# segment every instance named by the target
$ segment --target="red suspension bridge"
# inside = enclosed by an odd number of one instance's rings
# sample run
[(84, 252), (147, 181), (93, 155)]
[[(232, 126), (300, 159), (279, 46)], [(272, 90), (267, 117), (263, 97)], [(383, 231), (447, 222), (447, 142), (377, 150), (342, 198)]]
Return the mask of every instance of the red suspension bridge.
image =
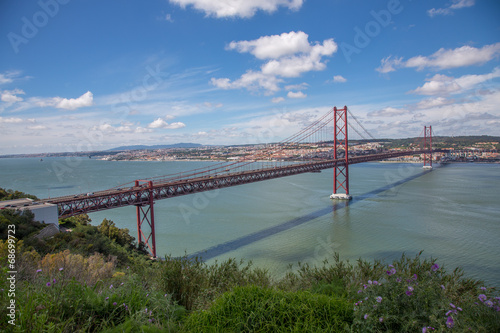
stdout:
[[(146, 244), (153, 257), (156, 257), (156, 248), (154, 206), (155, 200), (163, 199), (277, 178), (310, 172), (317, 172), (330, 168), (334, 169), (333, 193), (330, 198), (349, 200), (349, 165), (353, 164), (424, 153), (424, 168), (432, 168), (432, 127), (425, 127), (421, 147), (417, 149), (379, 152), (374, 154), (356, 156), (349, 152), (348, 135), (348, 128), (352, 129), (364, 138), (363, 132), (373, 139), (375, 138), (371, 135), (346, 107), (340, 109), (334, 108), (302, 130), (279, 143), (271, 144), (255, 153), (245, 156), (238, 160), (230, 162), (211, 163), (209, 166), (176, 174), (134, 181), (111, 189), (84, 194), (65, 196), (47, 199), (42, 201), (58, 205), (58, 213), (61, 218), (132, 205), (136, 206), (138, 241)], [(298, 148), (305, 143), (328, 147), (332, 152), (326, 156), (304, 156), (301, 161), (285, 162), (275, 159), (281, 153)], [(348, 113), (361, 129), (348, 124)]]

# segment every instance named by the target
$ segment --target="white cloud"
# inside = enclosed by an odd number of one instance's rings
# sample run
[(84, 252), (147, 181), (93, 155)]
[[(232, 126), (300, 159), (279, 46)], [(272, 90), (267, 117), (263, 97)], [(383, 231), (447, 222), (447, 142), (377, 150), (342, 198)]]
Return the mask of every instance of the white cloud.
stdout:
[(473, 65), (480, 65), (500, 56), (500, 43), (494, 43), (496, 44), (486, 45), (481, 48), (477, 48), (470, 46), (464, 46), (454, 49), (446, 49), (442, 48), (430, 56), (426, 57), (421, 55), (413, 57), (404, 62), (402, 58), (393, 58), (390, 56), (381, 60), (381, 66), (375, 69), (381, 73), (386, 73), (394, 71), (399, 68), (415, 68), (419, 70), (426, 68), (439, 69), (437, 70), (470, 66)]
[(432, 98), (426, 99), (421, 101), (416, 105), (417, 109), (425, 109), (437, 107), (445, 105), (452, 104), (455, 102), (453, 99), (447, 99), (443, 97), (435, 97), (437, 98)]
[(86, 93), (75, 99), (71, 99), (63, 98), (58, 97), (54, 98), (55, 103), (55, 107), (58, 108), (69, 110), (74, 110), (78, 108), (89, 106), (93, 105), (93, 94), (89, 91), (86, 92)]
[(366, 115), (369, 117), (395, 117), (403, 115), (409, 114), (409, 111), (405, 109), (399, 109), (391, 107), (387, 107), (380, 110), (370, 112)]
[(238, 79), (232, 82), (227, 78), (222, 78), (218, 79), (214, 78), (211, 79), (211, 83), (215, 86), (222, 89), (236, 89), (245, 88), (249, 90), (256, 90), (263, 89), (269, 94), (276, 92), (280, 90), (279, 85), (283, 80), (276, 78), (278, 77), (266, 75), (260, 72), (256, 72), (249, 70)]
[(255, 40), (247, 41), (234, 41), (229, 44), (226, 49), (231, 50), (236, 50), (241, 53), (249, 53), (260, 59), (276, 59), (284, 56), (302, 52), (309, 52), (311, 46), (309, 43), (307, 34), (301, 31), (296, 32), (293, 31), (279, 35), (264, 36)]
[(0, 124), (5, 123), (11, 124), (14, 123), (20, 123), (24, 122), (23, 119), (19, 118), (12, 117), (8, 118), (0, 117)]
[(343, 76), (339, 75), (337, 75), (333, 77), (333, 82), (338, 83), (342, 83), (347, 82), (347, 78), (346, 80)]
[(28, 126), (25, 128), (32, 130), (42, 130), (47, 129), (47, 127), (43, 125), (30, 125), (32, 126)]
[(207, 16), (214, 16), (219, 18), (224, 17), (242, 17), (246, 18), (251, 17), (255, 14), (257, 10), (262, 10), (271, 13), (277, 10), (281, 6), (286, 7), (292, 10), (298, 10), (302, 6), (303, 0), (222, 0), (169, 0), (170, 2), (178, 5), (185, 9), (188, 6), (193, 6), (195, 9), (203, 11)]
[(433, 17), (437, 15), (452, 15), (454, 10), (473, 6), (475, 4), (475, 0), (452, 0), (452, 4), (450, 6), (443, 8), (433, 8), (427, 11), (428, 15), (431, 17)]
[(18, 89), (13, 89), (15, 90), (8, 90), (0, 91), (0, 100), (7, 103), (13, 103), (23, 101), (23, 98), (15, 95), (25, 94), (26, 93), (22, 90)]
[(185, 124), (181, 122), (167, 123), (164, 119), (160, 118), (158, 118), (147, 126), (149, 127), (147, 128), (153, 129), (160, 128), (171, 129), (175, 129), (182, 128), (186, 126)]
[(21, 73), (20, 71), (8, 71), (4, 73), (0, 73), (0, 84), (4, 84), (11, 83), (15, 80), (14, 79), (18, 78)]
[(231, 50), (236, 50), (239, 52), (247, 52), (262, 60), (267, 59), (271, 59), (262, 65), (260, 71), (249, 70), (238, 79), (232, 82), (229, 78), (212, 78), (210, 83), (222, 89), (234, 89), (245, 88), (249, 90), (256, 90), (263, 89), (268, 94), (272, 94), (280, 90), (279, 83), (283, 82), (282, 78), (293, 78), (298, 77), (307, 72), (312, 71), (320, 71), (326, 69), (326, 64), (323, 60), (323, 57), (330, 56), (336, 52), (338, 48), (337, 44), (332, 39), (324, 40), (322, 44), (318, 42), (311, 44), (308, 40), (308, 35), (301, 31), (297, 32), (292, 32), (279, 35), (265, 36), (255, 40), (247, 41), (231, 42), (227, 48)]
[(272, 98), (271, 102), (274, 103), (279, 103), (285, 101), (285, 98), (281, 97), (274, 97), (276, 98)]
[(422, 86), (410, 92), (413, 93), (423, 95), (439, 95), (458, 94), (474, 88), (479, 84), (494, 78), (500, 77), (500, 68), (495, 68), (492, 73), (480, 75), (467, 75), (457, 78), (450, 77), (445, 75), (437, 74), (430, 79)]
[(295, 92), (290, 91), (289, 93), (288, 91), (287, 97), (290, 98), (298, 99), (299, 98), (305, 98), (308, 96), (301, 91)]

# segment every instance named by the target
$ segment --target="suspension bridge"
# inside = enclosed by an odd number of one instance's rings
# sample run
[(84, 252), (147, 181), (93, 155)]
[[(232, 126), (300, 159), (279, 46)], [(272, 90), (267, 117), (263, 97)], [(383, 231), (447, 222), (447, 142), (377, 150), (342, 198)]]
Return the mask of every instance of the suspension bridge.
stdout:
[[(325, 169), (333, 168), (333, 192), (330, 197), (334, 200), (351, 200), (349, 192), (349, 165), (353, 164), (419, 154), (424, 156), (424, 168), (432, 168), (432, 128), (425, 125), (419, 148), (408, 150), (383, 151), (371, 154), (354, 155), (349, 149), (348, 128), (352, 129), (360, 136), (374, 138), (346, 107), (339, 109), (335, 107), (305, 128), (284, 140), (267, 146), (255, 153), (246, 155), (235, 161), (212, 163), (208, 166), (180, 173), (146, 179), (140, 179), (105, 190), (74, 195), (64, 196), (41, 200), (57, 205), (59, 218), (64, 218), (81, 214), (127, 206), (136, 205), (138, 241), (145, 244), (153, 257), (156, 257), (156, 248), (154, 206), (155, 201), (195, 193), (262, 181), (309, 172), (318, 172)], [(276, 157), (287, 151), (298, 149), (304, 144), (320, 146), (327, 149), (328, 153), (324, 156), (316, 154), (303, 156), (293, 161), (284, 161)], [(358, 127), (348, 124), (348, 113), (354, 121)]]

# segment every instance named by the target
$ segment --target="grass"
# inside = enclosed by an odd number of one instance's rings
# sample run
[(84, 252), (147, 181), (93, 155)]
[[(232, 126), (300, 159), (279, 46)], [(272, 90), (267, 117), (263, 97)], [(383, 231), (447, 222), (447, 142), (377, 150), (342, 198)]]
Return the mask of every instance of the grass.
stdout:
[[(318, 267), (303, 265), (280, 280), (275, 280), (265, 271), (242, 261), (231, 259), (224, 262), (208, 265), (196, 259), (168, 257), (156, 262), (135, 260), (127, 267), (118, 267), (114, 259), (97, 254), (87, 258), (65, 251), (40, 258), (28, 252), (25, 265), (30, 259), (33, 270), (26, 269), (19, 273), (16, 295), (16, 327), (7, 324), (7, 279), (0, 280), (0, 316), (5, 319), (0, 323), (0, 330), (15, 332), (278, 332), (412, 332), (449, 331), (500, 332), (500, 299), (495, 289), (486, 287), (479, 281), (464, 278), (461, 269), (448, 273), (433, 260), (423, 259), (420, 255), (410, 258), (404, 255), (398, 260), (391, 263), (358, 261), (354, 264), (340, 260), (338, 254)], [(82, 274), (90, 269), (94, 274)]]

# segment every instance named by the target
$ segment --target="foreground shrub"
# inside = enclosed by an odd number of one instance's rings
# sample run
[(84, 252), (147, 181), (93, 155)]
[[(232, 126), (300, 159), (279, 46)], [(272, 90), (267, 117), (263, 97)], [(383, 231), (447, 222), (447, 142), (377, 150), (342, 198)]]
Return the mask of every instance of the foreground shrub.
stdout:
[(184, 329), (189, 332), (335, 332), (348, 331), (353, 318), (352, 306), (346, 300), (333, 298), (323, 295), (317, 295), (307, 292), (287, 292), (253, 286), (235, 288), (232, 292), (228, 292), (218, 299), (209, 310), (193, 313), (186, 322)]
[[(374, 274), (373, 279), (369, 279), (362, 283), (354, 296), (355, 300), (354, 306), (355, 314), (353, 330), (357, 332), (430, 332), (434, 330), (442, 331), (450, 329), (462, 331), (485, 332), (500, 332), (500, 300), (491, 296), (494, 289), (490, 289), (490, 296), (484, 294), (488, 289), (478, 287), (479, 281), (463, 279), (460, 270), (455, 270), (452, 274), (448, 274), (433, 260), (420, 260), (420, 254), (412, 259), (404, 256), (398, 261), (386, 266), (386, 271), (383, 275)], [(484, 293), (478, 296), (480, 290)]]

